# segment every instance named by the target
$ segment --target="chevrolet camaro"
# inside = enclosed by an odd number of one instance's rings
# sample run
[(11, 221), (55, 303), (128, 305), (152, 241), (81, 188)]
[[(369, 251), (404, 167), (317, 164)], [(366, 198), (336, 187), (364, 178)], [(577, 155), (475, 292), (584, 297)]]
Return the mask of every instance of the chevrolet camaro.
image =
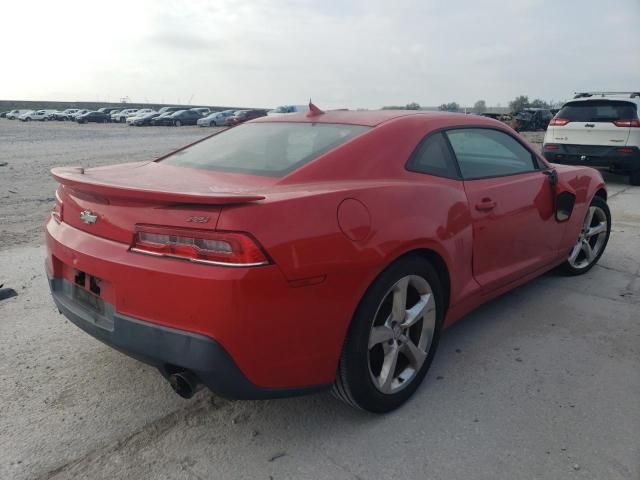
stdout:
[(252, 399), (280, 397), (329, 389), (348, 404), (373, 412), (387, 412), (403, 404), (419, 387), (434, 357), (442, 331), (476, 307), (552, 269), (575, 275), (589, 271), (604, 252), (612, 223), (601, 173), (586, 167), (548, 164), (522, 137), (501, 122), (475, 115), (397, 111), (322, 111), (312, 105), (307, 113), (264, 117), (208, 137), (155, 160), (87, 169), (80, 167), (53, 168), (52, 174), (58, 183), (55, 205), (46, 224), (48, 280), (58, 309), (81, 329), (116, 349), (156, 367), (179, 395), (189, 398), (201, 385), (229, 398)]

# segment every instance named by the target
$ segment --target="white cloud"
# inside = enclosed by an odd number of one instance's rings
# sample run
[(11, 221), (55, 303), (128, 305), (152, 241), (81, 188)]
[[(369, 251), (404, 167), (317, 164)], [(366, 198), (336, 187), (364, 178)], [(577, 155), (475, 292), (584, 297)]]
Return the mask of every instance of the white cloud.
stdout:
[(60, 0), (53, 2), (11, 2), (3, 4), (3, 74), (0, 78), (0, 98), (116, 100), (125, 95), (134, 101), (192, 102), (204, 104), (270, 106), (285, 103), (304, 103), (310, 96), (323, 107), (372, 107), (416, 101), (427, 106), (452, 101), (468, 105), (482, 97), (490, 104), (505, 103), (518, 94), (549, 99), (567, 98), (574, 90), (588, 88), (640, 88), (639, 30), (640, 6), (636, 0), (619, 1), (614, 12), (594, 14), (586, 1), (460, 1), (455, 3), (415, 1), (277, 1), (261, 0), (172, 2), (164, 0), (91, 2)]

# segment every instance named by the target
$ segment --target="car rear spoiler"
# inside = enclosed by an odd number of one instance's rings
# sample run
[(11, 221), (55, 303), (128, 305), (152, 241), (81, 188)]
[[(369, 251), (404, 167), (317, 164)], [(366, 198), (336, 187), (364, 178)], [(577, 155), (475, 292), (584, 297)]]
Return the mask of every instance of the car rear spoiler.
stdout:
[(104, 196), (108, 198), (117, 198), (156, 203), (216, 205), (229, 205), (263, 200), (267, 197), (262, 195), (230, 192), (208, 192), (204, 191), (180, 192), (149, 188), (143, 188), (109, 183), (85, 173), (83, 168), (77, 167), (59, 167), (51, 169), (51, 174), (58, 183), (79, 191)]

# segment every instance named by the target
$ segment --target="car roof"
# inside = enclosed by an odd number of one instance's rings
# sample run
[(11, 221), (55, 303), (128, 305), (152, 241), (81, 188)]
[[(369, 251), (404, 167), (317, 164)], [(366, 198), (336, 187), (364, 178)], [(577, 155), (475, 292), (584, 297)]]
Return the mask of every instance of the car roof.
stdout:
[[(253, 123), (270, 122), (296, 122), (319, 123), (334, 123), (359, 125), (372, 127), (391, 120), (406, 117), (422, 116), (435, 121), (442, 120), (448, 123), (456, 119), (467, 118), (471, 116), (463, 113), (427, 111), (398, 110), (344, 111), (328, 111), (319, 115), (308, 116), (308, 112), (294, 113), (289, 115), (261, 117), (251, 122)], [(473, 117), (480, 123), (488, 122), (493, 125), (492, 118), (473, 115)]]
[(605, 101), (610, 100), (631, 102), (640, 105), (640, 97), (636, 95), (626, 94), (594, 94), (587, 96), (583, 96), (569, 100), (566, 103), (582, 102), (587, 101)]

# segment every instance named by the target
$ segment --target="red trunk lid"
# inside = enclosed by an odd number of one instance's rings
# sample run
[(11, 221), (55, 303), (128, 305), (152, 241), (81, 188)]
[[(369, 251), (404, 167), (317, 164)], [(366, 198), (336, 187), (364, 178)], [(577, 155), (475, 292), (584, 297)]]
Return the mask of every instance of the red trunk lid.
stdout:
[(52, 175), (61, 184), (58, 193), (63, 205), (62, 221), (74, 227), (97, 236), (125, 243), (131, 243), (136, 224), (145, 224), (214, 230), (223, 205), (238, 204), (259, 201), (266, 197), (255, 193), (256, 189), (273, 183), (274, 179), (206, 171), (188, 168), (168, 166), (153, 162), (145, 162), (90, 169), (85, 171), (80, 168), (57, 168), (52, 170)]

